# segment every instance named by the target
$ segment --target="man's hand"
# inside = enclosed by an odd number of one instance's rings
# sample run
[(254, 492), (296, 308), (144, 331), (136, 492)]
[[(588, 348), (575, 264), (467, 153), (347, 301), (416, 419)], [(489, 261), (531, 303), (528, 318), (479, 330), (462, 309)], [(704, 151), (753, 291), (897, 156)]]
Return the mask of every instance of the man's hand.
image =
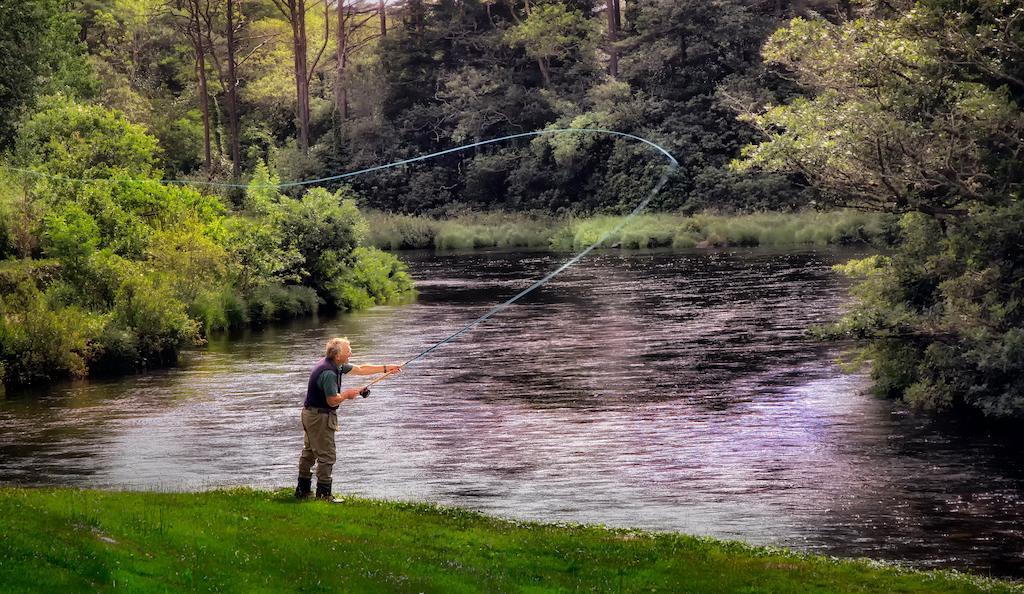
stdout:
[(390, 364), (386, 366), (386, 373), (391, 374), (398, 373), (402, 370), (400, 365), (392, 365)]

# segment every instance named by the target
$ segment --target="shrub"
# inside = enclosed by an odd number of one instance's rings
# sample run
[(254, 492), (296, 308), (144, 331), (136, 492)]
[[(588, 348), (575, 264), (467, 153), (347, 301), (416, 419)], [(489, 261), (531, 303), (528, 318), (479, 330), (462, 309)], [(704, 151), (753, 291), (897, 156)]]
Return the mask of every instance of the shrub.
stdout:
[(188, 316), (185, 304), (176, 298), (174, 290), (154, 274), (134, 274), (127, 277), (118, 290), (113, 309), (114, 322), (136, 333), (139, 359), (136, 364), (143, 367), (175, 360), (179, 348), (184, 345), (201, 343), (199, 324)]
[(375, 248), (360, 247), (353, 251), (353, 265), (345, 269), (329, 286), (333, 298), (339, 307), (350, 310), (364, 309), (373, 305), (387, 303), (411, 294), (413, 286), (412, 279), (408, 274), (406, 266), (395, 256)]
[(54, 310), (49, 307), (43, 294), (31, 280), (25, 280), (11, 292), (5, 294), (0, 305), (0, 360), (4, 368), (5, 381), (16, 383), (30, 383), (34, 381), (47, 381), (65, 377), (81, 377), (86, 375), (94, 336), (99, 333), (101, 322), (99, 317), (73, 307)]
[(318, 310), (321, 300), (316, 291), (310, 287), (291, 285), (266, 285), (258, 288), (254, 291), (248, 302), (248, 317), (254, 323), (264, 323), (313, 314)]

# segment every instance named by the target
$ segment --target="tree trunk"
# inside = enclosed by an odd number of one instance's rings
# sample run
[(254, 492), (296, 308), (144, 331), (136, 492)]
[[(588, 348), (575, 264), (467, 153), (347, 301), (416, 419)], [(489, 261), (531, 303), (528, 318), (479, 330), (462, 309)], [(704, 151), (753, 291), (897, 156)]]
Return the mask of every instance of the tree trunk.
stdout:
[(386, 37), (387, 33), (387, 20), (385, 0), (379, 0), (379, 6), (378, 10), (380, 22), (380, 31), (381, 37)]
[(345, 120), (348, 116), (347, 109), (347, 95), (344, 77), (347, 64), (347, 46), (346, 15), (347, 9), (345, 0), (339, 0), (338, 8), (337, 47), (337, 75), (335, 96), (336, 110), (341, 120)]
[(619, 21), (619, 7), (618, 0), (607, 0), (606, 8), (608, 20), (608, 31), (609, 75), (614, 78), (618, 78), (618, 50), (615, 45), (618, 39)]
[(213, 145), (216, 149), (216, 153), (219, 159), (225, 155), (224, 128), (224, 124), (220, 105), (217, 94), (211, 94), (212, 105), (211, 114), (211, 125)]
[(202, 40), (198, 6), (191, 4), (194, 28), (193, 44), (196, 55), (195, 64), (199, 89), (198, 89), (204, 129), (204, 159), (205, 167), (208, 173), (212, 172), (211, 135), (209, 100), (207, 85), (204, 47)]
[(544, 58), (538, 58), (538, 63), (542, 76), (543, 82), (543, 86), (548, 89), (551, 85), (551, 81), (549, 68), (548, 64)]
[(840, 13), (847, 21), (852, 20), (853, 16), (851, 0), (839, 0), (839, 9)]
[(424, 16), (425, 8), (422, 0), (412, 0), (409, 7), (412, 14), (412, 21), (417, 34), (422, 37), (424, 30)]
[(305, 0), (291, 0), (289, 4), (291, 8), (291, 21), (293, 36), (293, 52), (297, 101), (296, 110), (298, 130), (298, 141), (299, 147), (303, 154), (308, 154), (309, 144), (309, 99), (307, 69), (307, 40), (305, 28)]
[(241, 172), (240, 143), (240, 131), (238, 107), (236, 63), (236, 43), (234, 35), (234, 14), (233, 9), (235, 0), (227, 0), (226, 23), (226, 33), (228, 82), (227, 88), (228, 112), (229, 122), (228, 131), (230, 147), (230, 155), (232, 162), (232, 178), (236, 181), (240, 178)]

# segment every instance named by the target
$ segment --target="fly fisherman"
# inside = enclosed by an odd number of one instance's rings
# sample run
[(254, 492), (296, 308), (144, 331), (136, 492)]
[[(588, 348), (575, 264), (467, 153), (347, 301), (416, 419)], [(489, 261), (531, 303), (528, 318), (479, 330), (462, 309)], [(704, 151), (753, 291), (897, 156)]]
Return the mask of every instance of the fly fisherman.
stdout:
[(315, 462), (317, 479), (316, 498), (338, 501), (331, 496), (333, 466), (336, 460), (335, 432), (338, 428), (337, 408), (343, 401), (369, 395), (369, 386), (340, 390), (341, 376), (348, 373), (364, 376), (381, 373), (390, 374), (399, 372), (401, 368), (397, 365), (353, 365), (348, 362), (352, 352), (348, 338), (335, 338), (327, 341), (325, 356), (314, 368), (310, 375), (301, 419), (304, 431), (304, 446), (299, 459), (298, 482), (295, 493), (296, 498), (306, 498), (311, 494), (312, 468)]

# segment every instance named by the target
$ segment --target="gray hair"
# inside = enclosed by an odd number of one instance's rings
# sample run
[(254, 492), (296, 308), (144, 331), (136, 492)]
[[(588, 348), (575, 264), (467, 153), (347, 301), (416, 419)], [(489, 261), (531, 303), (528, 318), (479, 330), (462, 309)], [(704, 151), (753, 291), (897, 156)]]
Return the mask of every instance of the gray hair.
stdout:
[(333, 338), (326, 343), (325, 356), (329, 359), (333, 359), (339, 355), (342, 351), (344, 346), (348, 346), (351, 350), (349, 339), (345, 338)]

